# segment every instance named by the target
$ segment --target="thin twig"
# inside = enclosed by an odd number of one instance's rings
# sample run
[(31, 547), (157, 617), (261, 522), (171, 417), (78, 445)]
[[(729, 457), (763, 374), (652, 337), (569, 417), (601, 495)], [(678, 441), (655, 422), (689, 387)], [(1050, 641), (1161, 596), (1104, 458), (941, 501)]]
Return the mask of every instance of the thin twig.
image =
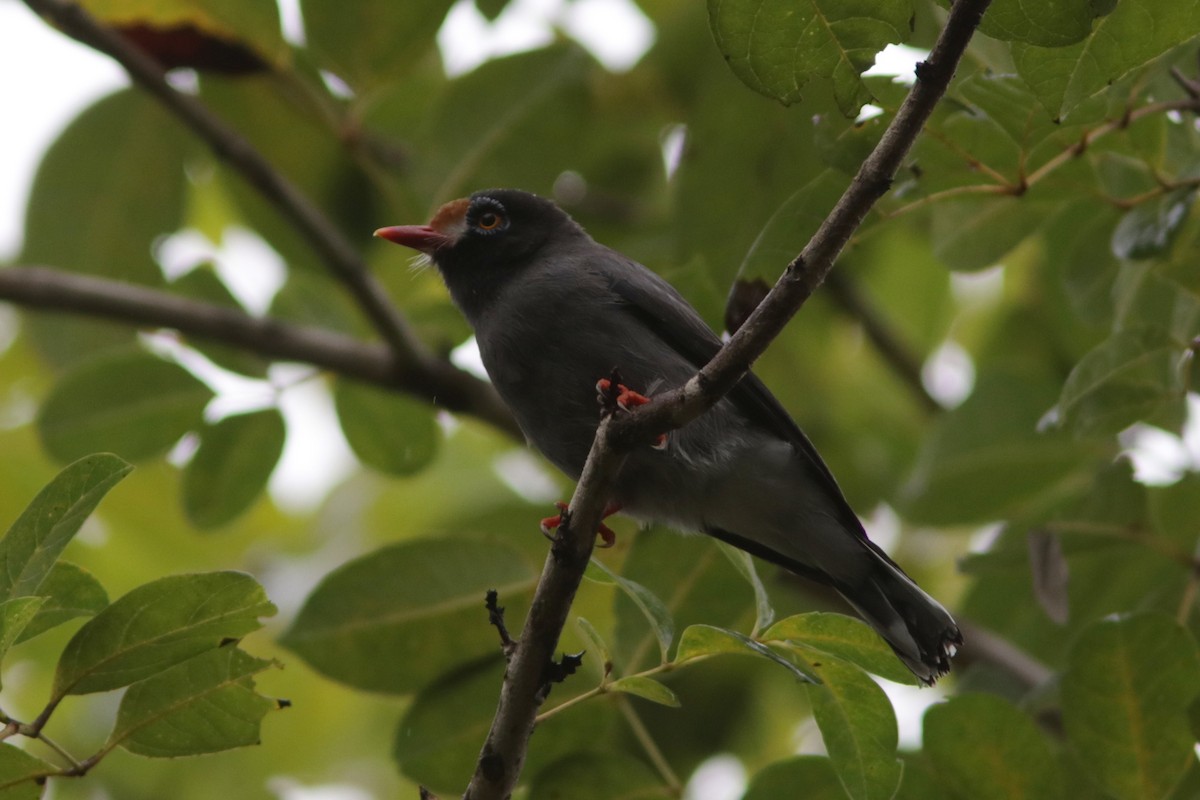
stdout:
[(329, 218), (271, 164), (248, 140), (213, 114), (198, 98), (178, 91), (166, 81), (164, 70), (155, 60), (111, 28), (101, 23), (77, 5), (66, 0), (24, 0), (31, 9), (54, 22), (62, 31), (114, 59), (124, 67), (133, 81), (158, 100), (197, 136), (207, 143), (214, 153), (239, 173), (275, 207), (310, 244), (338, 280), (346, 286), (401, 364), (424, 363), (434, 359), (390, 301), (384, 289), (369, 272), (357, 249), (346, 240)]
[(682, 794), (683, 786), (681, 781), (672, 768), (626, 695), (622, 694), (617, 697), (617, 706), (624, 716), (636, 738), (653, 765), (665, 782), (669, 793), (677, 797)]
[(351, 378), (420, 396), (449, 410), (473, 415), (519, 438), (519, 428), (490, 385), (437, 358), (399, 366), (389, 348), (321, 329), (297, 325), (270, 318), (253, 317), (235, 309), (190, 300), (177, 295), (119, 282), (41, 267), (12, 267), (0, 270), (0, 298), (29, 308), (80, 313), (143, 327), (167, 327), (200, 339), (232, 345), (267, 358), (308, 363)]
[(464, 796), (470, 800), (503, 800), (511, 795), (519, 779), (537, 711), (537, 679), (553, 652), (592, 549), (596, 529), (629, 448), (648, 444), (665, 431), (679, 427), (702, 414), (734, 386), (824, 279), (832, 264), (874, 203), (888, 190), (899, 166), (944, 92), (990, 0), (956, 0), (928, 60), (917, 68), (917, 81), (881, 139), (825, 221), (764, 300), (712, 360), (681, 388), (667, 393), (627, 415), (602, 419), (570, 507), (570, 525), (561, 529), (546, 563), (525, 626), (502, 686), (499, 705), (473, 777)]
[(963, 635), (965, 644), (959, 656), (965, 664), (974, 661), (984, 662), (1001, 668), (1006, 673), (1020, 680), (1027, 688), (1032, 689), (1048, 683), (1055, 675), (1054, 671), (1043, 663), (1009, 641), (993, 632), (966, 620), (959, 619), (958, 623)]

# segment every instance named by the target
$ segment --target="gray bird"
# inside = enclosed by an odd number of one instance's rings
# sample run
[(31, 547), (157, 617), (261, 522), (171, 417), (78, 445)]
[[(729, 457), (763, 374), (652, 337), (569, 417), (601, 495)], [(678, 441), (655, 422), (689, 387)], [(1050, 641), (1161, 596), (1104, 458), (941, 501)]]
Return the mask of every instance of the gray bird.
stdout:
[[(598, 427), (597, 382), (618, 369), (623, 385), (646, 395), (680, 386), (717, 352), (722, 341), (673, 287), (649, 269), (597, 242), (552, 201), (522, 191), (495, 188), (443, 205), (428, 225), (381, 228), (375, 235), (425, 253), (438, 268), (454, 301), (474, 329), (485, 369), (529, 441), (566, 474), (577, 481)], [(929, 685), (946, 672), (962, 637), (952, 617), (871, 541), (811, 442), (760, 380), (748, 373), (724, 399), (697, 420), (670, 434), (660, 448), (643, 447), (629, 455), (616, 486), (612, 503), (633, 518), (706, 533), (795, 573), (833, 587), (866, 619), (921, 681)]]

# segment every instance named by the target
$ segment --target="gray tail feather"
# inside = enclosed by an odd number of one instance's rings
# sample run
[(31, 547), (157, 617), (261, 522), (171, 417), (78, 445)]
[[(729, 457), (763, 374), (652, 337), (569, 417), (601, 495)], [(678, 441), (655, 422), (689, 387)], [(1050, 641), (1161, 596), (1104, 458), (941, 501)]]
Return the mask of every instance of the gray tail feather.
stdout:
[(894, 650), (903, 663), (926, 685), (931, 685), (950, 670), (950, 661), (963, 641), (956, 622), (941, 605), (917, 586), (894, 562), (868, 541), (868, 548), (878, 557), (875, 567), (863, 581), (854, 587), (836, 586), (838, 590)]
[(941, 605), (917, 586), (881, 549), (862, 534), (855, 538), (864, 546), (864, 557), (869, 560), (865, 578), (852, 585), (835, 579), (826, 572), (788, 557), (756, 541), (720, 528), (710, 527), (705, 530), (710, 535), (809, 579), (833, 587), (850, 603), (891, 647), (904, 664), (926, 685), (931, 685), (950, 670), (950, 661), (963, 641), (956, 622)]

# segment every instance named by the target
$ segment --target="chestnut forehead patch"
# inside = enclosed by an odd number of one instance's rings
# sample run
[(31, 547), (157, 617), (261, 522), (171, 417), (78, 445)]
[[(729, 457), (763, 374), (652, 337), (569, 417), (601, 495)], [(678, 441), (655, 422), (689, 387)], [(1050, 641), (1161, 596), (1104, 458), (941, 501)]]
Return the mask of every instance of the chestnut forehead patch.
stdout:
[(470, 202), (470, 198), (463, 198), (448, 202), (440, 207), (428, 225), (435, 230), (444, 233), (454, 233), (462, 229)]

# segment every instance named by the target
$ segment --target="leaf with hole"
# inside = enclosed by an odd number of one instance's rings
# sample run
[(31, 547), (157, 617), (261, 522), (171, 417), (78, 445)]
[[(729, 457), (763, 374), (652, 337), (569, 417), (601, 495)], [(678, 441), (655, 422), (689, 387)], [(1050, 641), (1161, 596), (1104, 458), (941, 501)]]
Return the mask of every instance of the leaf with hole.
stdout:
[(823, 0), (794, 3), (781, 0), (708, 0), (709, 23), (719, 50), (736, 76), (750, 88), (787, 106), (800, 101), (802, 87), (814, 78), (830, 80), (842, 114), (852, 118), (871, 97), (860, 75), (873, 65), (877, 53), (889, 44), (907, 41), (914, 9), (908, 0), (885, 0), (862, 6)]
[(109, 737), (108, 746), (118, 745), (131, 752), (148, 757), (174, 757), (205, 754), (259, 743), (261, 722), (269, 711), (280, 707), (278, 702), (257, 693), (253, 676), (277, 664), (273, 661), (255, 658), (231, 645), (205, 652), (132, 685), (122, 698), (114, 728)]

